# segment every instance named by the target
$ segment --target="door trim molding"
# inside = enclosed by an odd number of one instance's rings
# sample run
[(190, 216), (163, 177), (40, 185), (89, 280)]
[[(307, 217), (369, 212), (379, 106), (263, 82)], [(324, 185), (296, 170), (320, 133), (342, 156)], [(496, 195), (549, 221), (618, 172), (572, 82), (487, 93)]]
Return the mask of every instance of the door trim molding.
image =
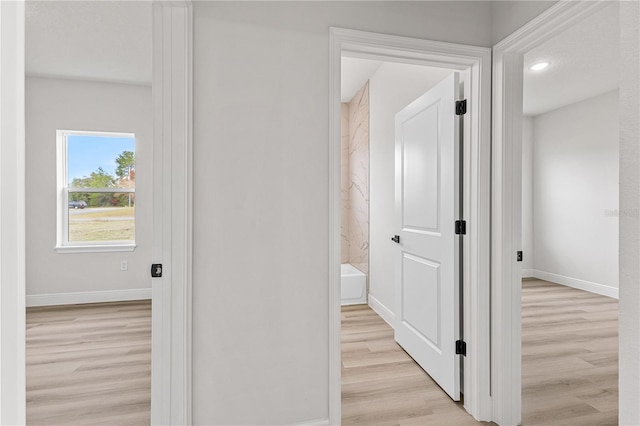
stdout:
[(191, 0), (165, 2), (156, 0), (153, 5), (153, 136), (154, 192), (154, 237), (151, 263), (163, 263), (163, 278), (151, 278), (152, 294), (152, 353), (151, 424), (160, 425), (191, 424), (191, 368), (192, 232), (192, 62), (193, 14)]
[(25, 89), (25, 1), (0, 2), (0, 210), (0, 375), (1, 379), (0, 394), (0, 424), (26, 424), (25, 332), (25, 264), (26, 260), (25, 243), (26, 237), (25, 212)]
[(510, 425), (521, 424), (521, 266), (516, 260), (516, 252), (521, 247), (521, 149), (522, 143), (523, 57), (526, 52), (546, 41), (593, 13), (605, 7), (608, 1), (560, 1), (493, 47), (493, 100), (492, 201), (491, 265), (492, 277), (492, 345), (493, 421), (499, 424)]
[(329, 159), (329, 355), (329, 424), (339, 424), (341, 419), (340, 282), (340, 79), (341, 56), (346, 56), (425, 65), (460, 70), (465, 77), (465, 95), (469, 100), (469, 113), (465, 117), (465, 144), (463, 152), (466, 168), (464, 178), (464, 213), (469, 229), (464, 250), (465, 264), (463, 275), (464, 283), (464, 325), (469, 351), (464, 360), (465, 409), (479, 420), (492, 420), (489, 367), (490, 363), (489, 283), (490, 163), (490, 82), (491, 49), (337, 28), (330, 28)]

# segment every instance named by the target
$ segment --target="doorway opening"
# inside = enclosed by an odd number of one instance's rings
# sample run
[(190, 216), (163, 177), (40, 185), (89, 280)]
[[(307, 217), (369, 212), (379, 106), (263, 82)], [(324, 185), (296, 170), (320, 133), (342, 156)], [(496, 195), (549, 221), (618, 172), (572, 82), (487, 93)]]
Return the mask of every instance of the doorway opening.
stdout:
[(522, 424), (540, 424), (564, 420), (577, 425), (584, 421), (615, 424), (618, 420), (618, 222), (619, 139), (618, 94), (619, 12), (617, 3), (611, 3), (523, 54), (522, 193), (522, 277)]
[[(439, 412), (437, 416), (459, 416), (474, 420), (464, 410), (461, 403), (456, 404), (413, 359), (418, 353), (407, 354), (394, 338), (395, 317), (397, 312), (396, 289), (396, 268), (398, 244), (390, 237), (399, 233), (396, 214), (396, 169), (395, 148), (396, 115), (443, 80), (454, 74), (454, 70), (411, 64), (347, 57), (342, 56), (341, 111), (341, 243), (342, 355), (342, 424), (367, 423), (382, 419), (400, 421), (405, 417), (420, 418), (427, 423), (437, 421), (432, 411), (434, 405), (445, 407), (447, 413)], [(363, 275), (360, 283), (356, 281), (358, 271)], [(425, 163), (421, 169), (430, 169)]]
[[(493, 164), (492, 254), (493, 348), (493, 365), (503, 367), (494, 377), (494, 416), (499, 423), (519, 423), (523, 421), (522, 402), (527, 392), (523, 385), (523, 330), (522, 269), (516, 254), (522, 250), (522, 165), (523, 84), (525, 59), (529, 53), (557, 35), (568, 30), (612, 4), (605, 2), (570, 2), (556, 4), (495, 46), (493, 50), (494, 99), (501, 100), (493, 104), (494, 129), (492, 158)], [(594, 202), (573, 218), (567, 229), (573, 229), (588, 216), (601, 222), (609, 207), (602, 196), (598, 202)], [(566, 181), (556, 179), (559, 188), (575, 173), (567, 173), (577, 160), (592, 148), (580, 146), (575, 152), (558, 157), (567, 167), (560, 167)], [(546, 149), (548, 153), (560, 149), (591, 125), (583, 123), (579, 129)], [(560, 87), (564, 96), (580, 85), (580, 78), (573, 76)], [(534, 143), (536, 138), (536, 128), (544, 130), (544, 120), (533, 119)], [(568, 111), (575, 113), (585, 108), (576, 101), (590, 102), (585, 98), (572, 100), (576, 105)], [(581, 280), (565, 280), (561, 284), (595, 283), (577, 275)], [(565, 193), (561, 197), (584, 195), (586, 190), (575, 191), (571, 188), (569, 196)], [(579, 240), (590, 237), (574, 233), (567, 240)], [(545, 258), (546, 254), (536, 259), (538, 252), (534, 249), (533, 264)], [(576, 389), (569, 384), (558, 384), (556, 388)], [(607, 90), (597, 93), (591, 93), (591, 97), (605, 94)], [(560, 241), (554, 249), (562, 247), (567, 242)], [(551, 326), (559, 327), (563, 324), (559, 320)], [(586, 193), (593, 194), (595, 188), (589, 188)], [(583, 40), (575, 40), (576, 48)], [(592, 364), (583, 359), (581, 365)], [(561, 229), (553, 238), (564, 233)], [(600, 287), (591, 285), (589, 291)], [(537, 159), (534, 150), (533, 165)], [(545, 205), (538, 199), (539, 207)], [(593, 250), (593, 245), (583, 244)], [(533, 198), (534, 210), (537, 198)], [(562, 272), (555, 272), (555, 276), (560, 276)], [(559, 203), (567, 201), (560, 197)]]
[[(462, 117), (464, 145), (461, 149), (463, 161), (468, 167), (462, 168), (464, 216), (468, 225), (473, 222), (473, 232), (464, 236), (469, 242), (463, 250), (468, 262), (463, 263), (462, 274), (465, 285), (462, 291), (464, 303), (459, 309), (464, 312), (465, 340), (473, 352), (461, 358), (464, 365), (464, 409), (477, 419), (490, 419), (489, 376), (489, 303), (488, 284), (489, 204), (473, 207), (468, 201), (477, 197), (488, 200), (489, 182), (489, 169), (487, 160), (489, 155), (489, 116), (485, 113), (489, 107), (489, 75), (486, 71), (490, 57), (488, 49), (331, 28), (331, 92), (330, 113), (331, 119), (330, 240), (329, 256), (330, 260), (330, 423), (341, 423), (342, 390), (341, 323), (342, 317), (340, 275), (342, 248), (341, 239), (341, 112), (341, 67), (343, 58), (378, 61), (378, 65), (370, 66), (370, 75), (355, 86), (354, 93), (358, 92), (373, 72), (386, 68), (403, 65), (422, 66), (459, 72), (463, 90), (462, 96), (468, 100), (470, 113)], [(380, 295), (376, 296), (376, 236), (392, 245), (391, 238), (397, 233), (386, 228), (384, 237), (372, 229), (377, 225), (374, 210), (376, 202), (385, 202), (384, 198), (376, 199), (375, 177), (375, 154), (372, 141), (371, 174), (371, 231), (368, 246), (372, 250), (367, 253), (368, 283), (365, 300), (376, 308), (381, 315), (369, 310), (378, 323), (372, 327), (388, 327), (387, 333), (394, 334), (385, 320), (392, 323), (395, 306), (375, 305)], [(392, 174), (384, 183), (390, 188), (394, 186), (394, 148), (392, 143), (385, 146), (392, 151), (386, 160), (391, 160), (391, 166), (386, 169)], [(367, 89), (372, 97), (373, 86), (370, 80)], [(370, 110), (372, 116), (378, 113), (372, 103)], [(387, 293), (393, 293), (392, 286), (386, 283)], [(379, 345), (398, 346), (392, 341)], [(387, 259), (380, 265), (389, 265)], [(456, 104), (452, 97), (451, 107)]]
[(72, 5), (62, 2), (25, 2), (25, 104), (26, 186), (26, 420), (28, 424), (121, 423), (151, 423), (151, 381), (152, 335), (151, 282), (148, 273), (153, 248), (153, 182), (152, 4), (139, 2), (94, 2)]

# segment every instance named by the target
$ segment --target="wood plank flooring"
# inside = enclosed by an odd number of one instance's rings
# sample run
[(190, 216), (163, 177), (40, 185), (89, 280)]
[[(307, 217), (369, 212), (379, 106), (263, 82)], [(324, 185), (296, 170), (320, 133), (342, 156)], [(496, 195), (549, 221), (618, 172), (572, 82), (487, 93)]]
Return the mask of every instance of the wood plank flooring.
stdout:
[[(617, 425), (617, 352), (618, 348), (617, 325), (617, 300), (538, 280), (523, 281), (522, 309), (523, 313), (523, 425)], [(393, 330), (365, 304), (342, 308), (342, 425), (477, 425), (474, 419), (466, 413), (460, 403), (454, 403), (393, 340)]]
[(342, 425), (474, 425), (478, 424), (464, 409), (460, 403), (453, 402), (449, 397), (394, 341), (392, 328), (366, 305), (342, 307)]
[[(150, 421), (150, 367), (151, 307), (149, 301), (33, 308), (27, 309), (27, 424), (34, 425), (148, 425)], [(523, 282), (523, 425), (617, 425), (617, 369), (618, 363), (617, 300), (537, 280)], [(343, 425), (477, 425), (459, 403), (454, 403), (393, 340), (393, 330), (367, 306), (353, 306), (342, 309), (342, 407)]]
[(151, 315), (151, 301), (126, 302), (28, 308), (26, 336), (27, 425), (150, 425)]
[(540, 280), (524, 280), (522, 292), (522, 341), (523, 425), (618, 425), (618, 300)]

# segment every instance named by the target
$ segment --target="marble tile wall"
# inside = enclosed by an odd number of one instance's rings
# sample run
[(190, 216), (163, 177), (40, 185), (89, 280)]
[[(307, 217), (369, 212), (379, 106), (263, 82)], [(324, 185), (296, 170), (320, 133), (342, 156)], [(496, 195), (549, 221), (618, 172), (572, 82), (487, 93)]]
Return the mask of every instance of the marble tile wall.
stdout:
[[(345, 141), (345, 129), (342, 134), (342, 174), (343, 178), (342, 183), (342, 245), (343, 249), (342, 258), (343, 263), (350, 263), (365, 273), (368, 273), (369, 231), (369, 87), (368, 82), (356, 93), (346, 109), (343, 103), (342, 114), (343, 130), (348, 124), (348, 145)], [(348, 258), (344, 255), (348, 245)], [(345, 113), (348, 113), (348, 119), (345, 124)], [(344, 169), (348, 163), (348, 170)]]
[(341, 106), (341, 263), (349, 263), (349, 185), (350, 181), (349, 172), (349, 103), (342, 103)]

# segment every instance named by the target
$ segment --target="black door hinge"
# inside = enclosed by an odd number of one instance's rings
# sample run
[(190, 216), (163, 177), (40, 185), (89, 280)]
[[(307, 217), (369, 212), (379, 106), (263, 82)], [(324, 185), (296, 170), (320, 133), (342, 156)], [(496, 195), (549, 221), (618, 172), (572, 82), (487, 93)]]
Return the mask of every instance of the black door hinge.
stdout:
[(517, 251), (517, 260), (518, 262), (522, 262), (523, 260), (523, 251)]
[(457, 340), (456, 343), (456, 354), (466, 356), (466, 342), (465, 342), (462, 340)]
[(465, 115), (467, 111), (467, 101), (465, 98), (464, 100), (456, 101), (456, 115)]
[(152, 264), (151, 267), (151, 277), (162, 277), (162, 264)]
[(455, 234), (458, 235), (466, 235), (466, 221), (462, 220), (456, 220), (455, 223)]

